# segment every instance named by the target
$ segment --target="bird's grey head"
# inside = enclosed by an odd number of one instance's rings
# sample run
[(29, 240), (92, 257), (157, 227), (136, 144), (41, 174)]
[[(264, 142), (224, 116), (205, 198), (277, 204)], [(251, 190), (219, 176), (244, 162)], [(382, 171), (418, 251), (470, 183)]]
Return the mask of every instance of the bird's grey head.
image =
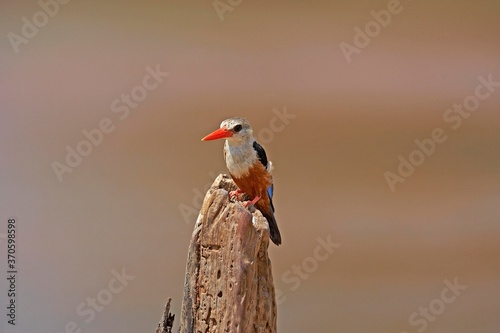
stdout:
[(253, 133), (249, 123), (245, 118), (236, 118), (228, 118), (222, 122), (219, 129), (209, 134), (202, 139), (202, 141), (207, 141), (221, 139), (226, 139), (228, 144), (232, 146), (239, 146), (244, 143), (253, 144), (254, 139), (252, 133)]
[(233, 118), (229, 118), (225, 120), (221, 123), (220, 128), (225, 128), (233, 134), (225, 139), (236, 144), (249, 141), (253, 141), (253, 132), (251, 127), (248, 121), (244, 118), (235, 117)]

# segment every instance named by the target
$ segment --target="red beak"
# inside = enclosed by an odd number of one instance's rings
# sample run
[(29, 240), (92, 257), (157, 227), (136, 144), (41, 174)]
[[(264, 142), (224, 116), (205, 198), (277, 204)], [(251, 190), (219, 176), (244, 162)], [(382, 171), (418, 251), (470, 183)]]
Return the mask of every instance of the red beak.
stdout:
[(221, 128), (209, 134), (202, 139), (202, 141), (206, 141), (213, 140), (230, 137), (233, 135), (233, 132), (224, 127)]

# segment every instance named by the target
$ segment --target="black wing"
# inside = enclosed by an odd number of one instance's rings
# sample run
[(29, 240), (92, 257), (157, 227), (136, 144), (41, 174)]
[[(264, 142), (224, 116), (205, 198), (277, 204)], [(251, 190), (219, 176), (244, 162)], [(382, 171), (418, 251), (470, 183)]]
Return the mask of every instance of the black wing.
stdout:
[(268, 165), (268, 161), (265, 150), (264, 149), (260, 144), (255, 141), (253, 143), (253, 147), (256, 151), (259, 159), (260, 161), (266, 168), (267, 170)]
[[(255, 141), (253, 143), (253, 147), (257, 152), (258, 157), (260, 161), (264, 166), (267, 170), (268, 166), (268, 160), (266, 154), (266, 153), (263, 147)], [(270, 200), (271, 207), (273, 212), (275, 211), (274, 206), (272, 201), (274, 189), (274, 187), (272, 183), (267, 190), (268, 195)]]

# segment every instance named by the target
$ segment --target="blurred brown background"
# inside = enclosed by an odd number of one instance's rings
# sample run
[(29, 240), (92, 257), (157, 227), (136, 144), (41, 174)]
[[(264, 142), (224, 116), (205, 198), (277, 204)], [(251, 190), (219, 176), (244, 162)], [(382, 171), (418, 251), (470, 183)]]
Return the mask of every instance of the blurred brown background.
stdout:
[[(23, 18), (44, 24), (41, 4), (34, 2), (2, 2), (0, 69), (1, 225), (2, 273), (5, 269), (5, 225), (9, 216), (18, 218), (18, 326), (4, 325), (4, 332), (63, 332), (70, 321), (85, 333), (153, 332), (167, 297), (173, 297), (173, 311), (180, 316), (185, 260), (200, 196), (218, 173), (225, 171), (221, 142), (199, 142), (228, 116), (243, 116), (249, 119), (275, 165), (275, 205), (284, 245), (270, 248), (275, 284), (281, 293), (278, 317), (279, 332), (420, 332), (491, 333), (500, 332), (500, 173), (500, 86), (496, 88), (456, 130), (442, 118), (446, 110), (476, 92), (479, 76), (500, 82), (500, 1), (402, 1), (396, 14), (347, 62), (339, 44), (354, 43), (355, 29), (375, 20), (370, 11), (388, 10), (388, 1), (305, 1), (241, 2), (219, 16), (211, 1), (188, 3), (177, 1), (75, 1), (50, 7), (53, 14), (34, 36), (13, 48), (12, 33), (22, 36)], [(434, 128), (442, 128), (448, 137), (393, 193), (383, 175), (386, 171), (397, 173), (399, 154), (406, 158), (417, 148), (414, 141), (429, 138)], [(94, 129), (107, 117), (114, 126), (71, 173), (63, 173), (61, 183), (51, 165), (56, 161), (65, 165), (66, 147), (76, 148), (85, 138), (81, 131)], [(108, 284), (123, 267), (134, 279), (110, 300)], [(141, 87), (149, 68), (169, 73), (158, 86), (141, 96)], [(455, 282), (467, 286), (449, 305), (442, 302), (443, 281)], [(314, 259), (319, 238), (341, 244), (326, 260)], [(133, 92), (142, 99), (133, 110), (121, 101), (122, 95)], [(98, 298), (93, 317), (76, 311), (90, 309), (88, 298)], [(286, 124), (272, 119), (286, 111), (290, 116)], [(432, 306), (428, 320), (418, 311)], [(2, 292), (2, 310), (7, 296)]]

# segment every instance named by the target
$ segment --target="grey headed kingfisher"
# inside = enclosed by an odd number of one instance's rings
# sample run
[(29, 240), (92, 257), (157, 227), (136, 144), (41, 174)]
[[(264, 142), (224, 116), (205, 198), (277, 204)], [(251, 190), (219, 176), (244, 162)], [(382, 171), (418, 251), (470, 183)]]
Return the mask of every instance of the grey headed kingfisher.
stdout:
[(224, 147), (224, 155), (227, 168), (232, 178), (239, 189), (236, 191), (231, 191), (230, 196), (237, 196), (242, 193), (246, 193), (252, 200), (244, 203), (245, 208), (248, 204), (254, 205), (263, 215), (267, 219), (269, 226), (271, 240), (277, 245), (281, 245), (281, 237), (274, 214), (274, 208), (272, 200), (274, 187), (271, 173), (272, 167), (272, 163), (267, 158), (264, 148), (254, 139), (252, 129), (247, 119), (234, 117), (224, 120), (218, 129), (204, 137), (201, 141), (206, 141), (220, 139), (226, 139)]

